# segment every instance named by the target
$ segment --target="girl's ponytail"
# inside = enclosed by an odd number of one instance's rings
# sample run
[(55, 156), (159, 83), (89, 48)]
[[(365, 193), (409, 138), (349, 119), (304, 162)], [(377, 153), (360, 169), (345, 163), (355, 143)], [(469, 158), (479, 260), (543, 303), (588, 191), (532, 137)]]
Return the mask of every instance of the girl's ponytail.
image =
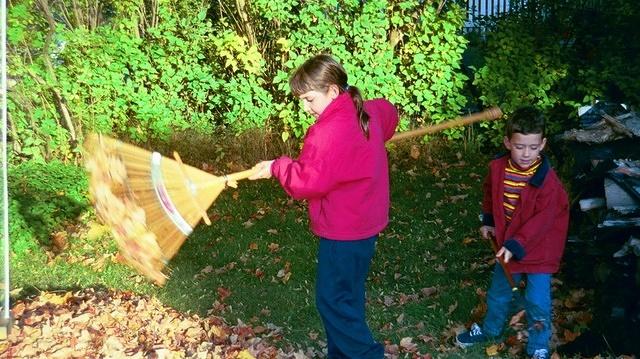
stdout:
[(350, 94), (357, 111), (359, 125), (364, 134), (367, 139), (369, 139), (369, 115), (364, 111), (363, 104), (363, 99), (360, 92), (358, 88), (354, 86), (346, 85), (344, 90)]

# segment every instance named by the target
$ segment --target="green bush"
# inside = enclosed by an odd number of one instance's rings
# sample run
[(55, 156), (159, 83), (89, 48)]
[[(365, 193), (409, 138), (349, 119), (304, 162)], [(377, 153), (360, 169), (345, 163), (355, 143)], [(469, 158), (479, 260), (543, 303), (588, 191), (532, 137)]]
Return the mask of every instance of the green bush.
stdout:
[(42, 246), (49, 246), (51, 234), (63, 228), (66, 223), (76, 220), (89, 206), (87, 191), (87, 177), (83, 168), (77, 166), (64, 164), (58, 161), (47, 163), (29, 161), (10, 168), (8, 174), (9, 197), (10, 201), (9, 208), (11, 249), (15, 254), (19, 255)]
[[(533, 29), (530, 20), (516, 13), (497, 20), (491, 27), (492, 31), (488, 32), (483, 66), (475, 70), (474, 84), (480, 92), (480, 100), (485, 106), (498, 105), (507, 116), (520, 106), (531, 105), (546, 111), (562, 101), (558, 87), (568, 72), (561, 45), (550, 32), (543, 37)], [(486, 141), (497, 143), (501, 142), (504, 123), (499, 121), (481, 123), (481, 127), (489, 130), (480, 133), (480, 142)], [(551, 120), (547, 125), (551, 133), (558, 130)]]
[[(125, 0), (107, 4), (97, 23), (90, 26), (67, 21), (67, 14), (77, 11), (60, 2), (50, 8), (56, 28), (50, 27), (44, 11), (30, 0), (17, 0), (10, 7), (11, 78), (16, 79), (9, 98), (16, 159), (65, 160), (78, 155), (83, 134), (89, 131), (112, 133), (138, 143), (168, 139), (175, 132), (191, 132), (198, 135), (212, 134), (215, 130), (226, 129), (235, 134), (258, 128), (282, 135), (281, 139), (300, 138), (313, 121), (290, 94), (287, 80), (290, 73), (306, 59), (321, 52), (330, 52), (343, 63), (350, 76), (350, 83), (360, 88), (366, 98), (385, 97), (398, 105), (402, 116), (401, 129), (442, 121), (459, 114), (467, 101), (460, 93), (467, 76), (460, 71), (461, 55), (467, 42), (459, 32), (464, 16), (464, 9), (452, 2), (441, 8), (439, 2), (418, 0), (394, 1), (318, 1), (300, 2), (296, 0), (213, 3), (161, 1), (147, 7), (139, 0)], [(453, 137), (459, 130), (448, 133)]]

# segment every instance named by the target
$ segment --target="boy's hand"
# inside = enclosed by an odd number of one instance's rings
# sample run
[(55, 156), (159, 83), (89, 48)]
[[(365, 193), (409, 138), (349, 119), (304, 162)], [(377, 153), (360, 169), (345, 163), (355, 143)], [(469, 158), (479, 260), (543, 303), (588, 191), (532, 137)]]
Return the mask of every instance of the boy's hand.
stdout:
[(480, 229), (481, 236), (485, 239), (489, 239), (491, 235), (492, 236), (495, 236), (495, 227), (491, 226), (481, 226)]
[(504, 257), (503, 260), (504, 263), (508, 263), (509, 261), (513, 256), (512, 252), (510, 252), (507, 248), (503, 247), (496, 253), (496, 257), (498, 258), (502, 256)]
[(263, 179), (267, 179), (272, 177), (271, 170), (271, 166), (273, 162), (273, 160), (269, 160), (271, 161), (264, 161), (260, 162), (253, 167), (253, 169), (257, 169), (257, 172), (253, 175), (248, 178), (250, 180)]

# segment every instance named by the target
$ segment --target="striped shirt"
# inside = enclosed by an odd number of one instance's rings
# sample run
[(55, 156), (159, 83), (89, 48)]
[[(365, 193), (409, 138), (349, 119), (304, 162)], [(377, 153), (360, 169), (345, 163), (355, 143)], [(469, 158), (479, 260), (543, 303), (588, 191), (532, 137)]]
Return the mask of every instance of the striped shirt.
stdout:
[(510, 223), (514, 212), (519, 203), (522, 189), (525, 188), (529, 180), (537, 170), (541, 163), (541, 159), (539, 157), (528, 169), (524, 170), (521, 169), (509, 159), (505, 169), (503, 202), (504, 212), (507, 223)]

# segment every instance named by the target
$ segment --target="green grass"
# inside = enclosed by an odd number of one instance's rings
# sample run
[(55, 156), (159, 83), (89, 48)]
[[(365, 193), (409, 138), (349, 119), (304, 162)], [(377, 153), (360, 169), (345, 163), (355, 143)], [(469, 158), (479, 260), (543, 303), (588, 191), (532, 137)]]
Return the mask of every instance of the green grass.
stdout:
[[(71, 236), (68, 250), (50, 260), (40, 251), (12, 259), (12, 288), (23, 287), (21, 297), (37, 290), (62, 290), (86, 287), (104, 287), (133, 291), (158, 297), (162, 302), (181, 311), (206, 315), (208, 311), (224, 317), (231, 324), (241, 321), (255, 325), (273, 324), (283, 329), (283, 345), (319, 347), (318, 340), (324, 340), (324, 333), (314, 303), (314, 283), (317, 240), (309, 231), (305, 203), (290, 200), (274, 180), (253, 182), (242, 181), (238, 190), (227, 189), (218, 198), (209, 213), (214, 222), (212, 226), (199, 225), (169, 264), (170, 278), (164, 287), (157, 287), (143, 280), (128, 268), (109, 259), (99, 272), (92, 269), (90, 264), (72, 260), (96, 258), (115, 253), (115, 246), (106, 236), (98, 240)], [(412, 160), (398, 148), (393, 154), (391, 175), (392, 197), (391, 222), (379, 239), (368, 282), (368, 321), (377, 339), (398, 344), (403, 337), (412, 337), (421, 352), (441, 353), (453, 357), (485, 356), (483, 348), (468, 352), (455, 349), (451, 342), (451, 329), (469, 323), (472, 309), (479, 304), (476, 288), (486, 290), (489, 278), (490, 247), (477, 236), (481, 181), (486, 171), (486, 157), (465, 152), (424, 155), (417, 160)], [(422, 295), (422, 288), (436, 287), (437, 292), (429, 296)], [(277, 274), (282, 271), (291, 273), (288, 279)], [(230, 295), (224, 299), (219, 296), (226, 289)]]

